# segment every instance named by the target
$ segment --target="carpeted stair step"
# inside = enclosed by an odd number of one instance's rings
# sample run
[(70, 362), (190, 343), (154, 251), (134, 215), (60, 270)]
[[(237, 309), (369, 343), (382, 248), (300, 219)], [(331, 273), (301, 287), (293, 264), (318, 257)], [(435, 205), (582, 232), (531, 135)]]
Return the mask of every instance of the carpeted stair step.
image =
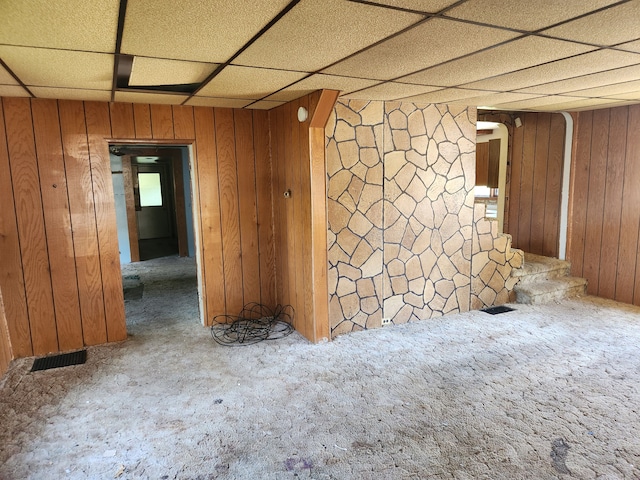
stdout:
[(557, 278), (521, 283), (517, 284), (514, 289), (516, 293), (516, 302), (522, 304), (541, 304), (572, 297), (585, 295), (587, 282), (585, 279), (576, 277), (562, 277)]
[(524, 262), (521, 268), (512, 271), (512, 276), (520, 279), (520, 284), (529, 283), (553, 279), (569, 275), (570, 267), (570, 262), (528, 253), (524, 253)]

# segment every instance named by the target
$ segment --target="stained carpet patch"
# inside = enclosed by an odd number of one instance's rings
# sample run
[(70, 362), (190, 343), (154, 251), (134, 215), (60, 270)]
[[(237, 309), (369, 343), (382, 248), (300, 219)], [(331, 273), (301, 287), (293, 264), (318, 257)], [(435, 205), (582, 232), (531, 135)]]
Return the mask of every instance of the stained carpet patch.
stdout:
[(486, 308), (481, 310), (482, 311), (489, 314), (493, 315), (500, 314), (516, 310), (514, 309), (509, 307), (502, 305), (504, 306), (498, 306)]
[(86, 350), (77, 351), (69, 353), (54, 355), (36, 359), (32, 367), (31, 372), (36, 371), (82, 364), (86, 363)]

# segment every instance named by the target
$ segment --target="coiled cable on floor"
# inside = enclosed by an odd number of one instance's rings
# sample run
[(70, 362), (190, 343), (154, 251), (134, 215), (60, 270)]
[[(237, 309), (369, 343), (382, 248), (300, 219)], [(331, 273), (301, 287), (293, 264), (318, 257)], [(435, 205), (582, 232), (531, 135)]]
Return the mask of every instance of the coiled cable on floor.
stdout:
[(293, 307), (289, 305), (278, 305), (273, 309), (261, 304), (253, 302), (245, 305), (238, 316), (224, 314), (215, 316), (211, 328), (211, 336), (218, 344), (226, 346), (240, 346), (254, 344), (266, 340), (273, 340), (285, 337), (292, 333), (294, 329), (292, 324), (294, 312)]

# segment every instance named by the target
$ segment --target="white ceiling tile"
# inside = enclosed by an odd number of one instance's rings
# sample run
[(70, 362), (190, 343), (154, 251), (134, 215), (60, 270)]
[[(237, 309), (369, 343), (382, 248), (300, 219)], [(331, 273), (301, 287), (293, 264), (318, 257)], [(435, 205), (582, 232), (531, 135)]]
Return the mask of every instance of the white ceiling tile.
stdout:
[(0, 64), (0, 85), (19, 85), (18, 83), (10, 73)]
[(122, 43), (122, 53), (135, 55), (216, 63), (224, 63), (275, 17), (288, 4), (290, 0), (153, 0), (128, 0)]
[(575, 41), (607, 46), (639, 39), (640, 35), (640, 0), (631, 0), (630, 2), (615, 6), (598, 13), (587, 16), (544, 31), (542, 34)]
[(134, 86), (151, 86), (180, 84), (199, 83), (206, 79), (216, 68), (218, 64), (213, 64), (194, 62), (189, 62), (141, 57), (135, 57), (130, 78), (129, 85)]
[(594, 48), (569, 42), (554, 40), (533, 36), (529, 36), (482, 52), (399, 79), (408, 83), (416, 83), (428, 85), (454, 86), (469, 83), (475, 81), (552, 61), (586, 52)]
[(243, 99), (223, 98), (219, 98), (198, 96), (194, 96), (188, 100), (185, 104), (192, 106), (218, 107), (223, 108), (242, 108), (252, 103), (252, 100)]
[(591, 109), (603, 105), (610, 105), (613, 101), (609, 99), (591, 98), (593, 99), (583, 99), (560, 103), (554, 103), (537, 107), (538, 110), (543, 111), (571, 111), (580, 108), (586, 108)]
[(229, 98), (243, 98), (257, 100), (262, 98), (305, 77), (306, 73), (236, 66), (229, 66), (224, 69), (210, 82), (197, 93), (202, 96)]
[(393, 79), (476, 51), (516, 37), (518, 34), (511, 32), (461, 23), (449, 20), (434, 18), (406, 32), (324, 70), (323, 73), (327, 73), (385, 80)]
[(279, 101), (273, 101), (263, 100), (251, 104), (246, 108), (250, 109), (254, 109), (269, 110), (285, 104), (287, 102)]
[(495, 105), (495, 107), (513, 110), (522, 109), (535, 109), (552, 104), (562, 104), (568, 102), (586, 100), (582, 97), (564, 96), (552, 95), (550, 96), (542, 96), (537, 98), (504, 103)]
[(320, 74), (315, 74), (303, 79), (291, 86), (268, 97), (267, 100), (280, 101), (287, 102), (298, 98), (314, 91), (324, 89), (337, 90), (343, 92), (350, 92), (368, 87), (378, 82), (374, 80), (367, 80), (348, 77), (344, 77)]
[(532, 0), (517, 2), (506, 2), (502, 0), (470, 0), (447, 11), (446, 16), (526, 31), (535, 31), (601, 8), (616, 2), (618, 0)]
[(610, 69), (640, 62), (640, 55), (612, 50), (599, 50), (529, 68), (515, 72), (463, 85), (463, 87), (499, 90), (513, 90), (572, 77)]
[(418, 85), (407, 84), (391, 82), (387, 82), (361, 91), (343, 95), (344, 98), (353, 99), (376, 100), (386, 101), (399, 99), (411, 96), (428, 93), (440, 89), (440, 87), (433, 87)]
[(0, 44), (4, 44), (78, 50), (113, 53), (115, 48), (119, 6), (120, 0), (102, 0), (98, 1), (76, 0), (39, 0), (17, 1), (5, 0), (0, 3)]
[(640, 53), (640, 40), (636, 40), (618, 45), (615, 48), (632, 52)]
[(607, 95), (605, 96), (609, 99), (616, 99), (623, 100), (636, 101), (640, 100), (640, 88), (636, 88), (636, 90), (617, 94)]
[(189, 97), (185, 95), (163, 94), (149, 93), (115, 91), (115, 101), (118, 102), (134, 103), (155, 104), (166, 104), (179, 105)]
[(457, 2), (459, 0), (369, 0), (373, 3), (410, 10), (428, 13), (436, 13)]
[(111, 97), (111, 92), (109, 91), (62, 88), (40, 87), (35, 87), (30, 87), (30, 89), (36, 98), (49, 98), (75, 100), (98, 101), (110, 101)]
[[(610, 85), (593, 88), (578, 90), (571, 92), (571, 95), (591, 97), (609, 97), (618, 96), (614, 98), (624, 98), (623, 94), (631, 95), (630, 100), (637, 98), (638, 92), (640, 89), (640, 80), (634, 80), (636, 81), (618, 83)], [(634, 97), (634, 92), (636, 96)]]
[(637, 104), (638, 102), (637, 100), (633, 101), (626, 101), (612, 100), (611, 103), (600, 103), (597, 105), (590, 105), (578, 107), (574, 107), (569, 111), (576, 112), (590, 110), (594, 110), (608, 108), (616, 108), (618, 107)]
[(0, 85), (0, 97), (28, 97), (30, 96), (25, 89), (18, 85)]
[(528, 100), (538, 98), (540, 95), (536, 95), (520, 93), (505, 92), (503, 93), (491, 93), (468, 98), (452, 100), (448, 101), (448, 103), (457, 104), (463, 104), (469, 106), (491, 106), (504, 103)]
[(381, 12), (380, 7), (340, 0), (305, 0), (297, 5), (238, 57), (234, 60), (233, 64), (313, 72), (323, 68), (351, 54), (391, 35), (421, 20), (423, 16), (415, 14), (391, 10)]
[(5, 46), (0, 46), (0, 56), (10, 69), (27, 85), (58, 87), (65, 87), (97, 90), (110, 90), (112, 85), (113, 71), (113, 55), (37, 48)]
[(454, 101), (476, 97), (482, 94), (487, 94), (493, 92), (482, 92), (475, 90), (453, 88), (449, 88), (418, 95), (410, 96), (402, 99), (402, 101), (424, 103), (449, 103)]
[(621, 82), (634, 80), (640, 78), (640, 64), (632, 66), (605, 71), (544, 84), (519, 90), (526, 93), (533, 93), (549, 95), (567, 93), (577, 90), (588, 88), (592, 88)]

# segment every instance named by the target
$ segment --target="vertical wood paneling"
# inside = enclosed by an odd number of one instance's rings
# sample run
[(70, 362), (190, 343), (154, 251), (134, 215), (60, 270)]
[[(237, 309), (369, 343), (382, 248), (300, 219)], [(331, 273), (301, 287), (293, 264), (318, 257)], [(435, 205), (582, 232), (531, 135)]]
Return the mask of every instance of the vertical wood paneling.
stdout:
[[(119, 340), (126, 336), (108, 145), (109, 138), (137, 138), (141, 143), (172, 139), (193, 143), (192, 173), (195, 225), (199, 230), (199, 274), (207, 324), (215, 314), (238, 312), (246, 298), (272, 305), (276, 299), (275, 251), (270, 128), (269, 113), (198, 108), (19, 99), (3, 100), (0, 117), (0, 199), (3, 208), (0, 214), (0, 281), (13, 353), (22, 356)], [(299, 129), (297, 146), (286, 145), (288, 158), (298, 161), (296, 190), (301, 201), (301, 158), (310, 158)], [(306, 233), (292, 232), (298, 239), (298, 249), (291, 253), (304, 257)], [(285, 178), (290, 167), (283, 158), (278, 167)], [(43, 339), (60, 338), (60, 344), (43, 347)], [(309, 276), (310, 269), (301, 261), (301, 280)], [(294, 110), (289, 109), (288, 128), (299, 125), (293, 121)], [(303, 215), (308, 205), (299, 203), (296, 212)], [(281, 226), (297, 220), (283, 215)], [(285, 140), (281, 137), (278, 147), (284, 154)], [(31, 336), (39, 342), (36, 350), (32, 347)], [(305, 303), (300, 314), (310, 316)], [(0, 367), (5, 354), (3, 350), (0, 354)], [(281, 253), (288, 254), (286, 242)], [(12, 117), (4, 122), (7, 110)], [(19, 232), (26, 238), (21, 245)], [(6, 131), (10, 137), (7, 151)], [(33, 266), (41, 270), (35, 276)]]
[(544, 232), (544, 222), (546, 214), (546, 192), (547, 170), (547, 161), (549, 150), (549, 139), (551, 115), (547, 113), (539, 113), (537, 116), (537, 122), (533, 174), (533, 192), (531, 202), (531, 220), (529, 250), (528, 251), (532, 253), (541, 254), (543, 250)]
[(528, 114), (524, 117), (523, 124), (524, 133), (523, 140), (523, 149), (521, 169), (520, 198), (518, 221), (519, 223), (518, 234), (518, 248), (529, 251), (531, 246), (531, 223), (533, 191), (533, 184), (535, 160), (535, 148), (537, 124), (535, 120), (538, 114)]
[(59, 101), (60, 124), (62, 135), (65, 166), (69, 188), (69, 202), (71, 215), (76, 263), (78, 287), (85, 345), (93, 345), (107, 342), (106, 324), (96, 221), (96, 209), (94, 202), (93, 188), (85, 121), (84, 106), (81, 102), (69, 101)]
[(188, 256), (187, 231), (185, 209), (185, 197), (182, 159), (180, 153), (175, 153), (172, 158), (171, 162), (173, 182), (172, 188), (174, 193), (175, 205), (176, 226), (178, 241), (178, 252), (180, 257), (184, 257)]
[[(185, 195), (183, 179), (183, 165), (181, 155), (175, 155), (172, 161), (173, 167), (175, 197), (176, 201), (176, 225), (178, 236), (179, 256), (188, 256), (188, 240), (185, 209)], [(195, 139), (194, 121), (193, 107), (187, 106), (173, 106), (173, 111), (174, 131), (176, 139), (192, 140)]]
[(1, 287), (0, 290), (0, 377), (5, 373), (11, 360), (13, 359), (13, 356), (6, 317), (4, 308)]
[(307, 337), (316, 341), (313, 305), (313, 274), (312, 261), (313, 257), (312, 248), (312, 222), (311, 199), (311, 169), (309, 124), (312, 113), (309, 103), (309, 97), (305, 96), (299, 100), (299, 105), (309, 111), (309, 118), (304, 122), (299, 123), (300, 152), (301, 210), (300, 215), (301, 229), (301, 258), (304, 287), (304, 315), (307, 333)]
[(564, 162), (565, 128), (566, 122), (562, 116), (557, 114), (551, 115), (549, 146), (549, 153), (547, 161), (545, 208), (545, 213), (543, 229), (543, 243), (542, 254), (546, 256), (557, 257), (559, 253), (559, 232), (563, 166)]
[(72, 237), (67, 185), (58, 117), (58, 108), (56, 100), (34, 99), (32, 103), (33, 122), (44, 215), (53, 292), (57, 334), (60, 350), (69, 350), (83, 347), (83, 337), (79, 298), (76, 277), (75, 258)]
[(522, 160), (524, 137), (524, 128), (514, 128), (511, 164), (509, 202), (509, 207), (507, 215), (509, 219), (508, 223), (509, 229), (505, 230), (512, 235), (513, 246), (517, 248), (522, 249), (520, 245), (519, 226), (520, 193)]
[(241, 252), (241, 236), (239, 221), (237, 167), (234, 136), (234, 111), (230, 109), (216, 109), (214, 110), (215, 120), (218, 166), (218, 173), (222, 234), (222, 248), (223, 252), (226, 308), (230, 314), (238, 314), (244, 305), (243, 292), (243, 278)]
[(126, 339), (126, 328), (121, 271), (120, 264), (113, 188), (110, 165), (108, 145), (105, 139), (111, 137), (111, 129), (109, 111), (108, 107), (102, 102), (85, 102), (85, 110), (90, 164), (91, 168), (100, 260), (107, 335), (107, 341), (118, 341)]
[(274, 195), (274, 214), (276, 221), (275, 234), (274, 239), (276, 247), (277, 285), (278, 299), (278, 303), (285, 305), (290, 303), (289, 295), (288, 258), (288, 254), (287, 211), (286, 210), (288, 201), (284, 198), (283, 194), (288, 188), (286, 181), (286, 171), (284, 137), (284, 106), (276, 109), (273, 115), (274, 123), (272, 127), (272, 140), (274, 143), (272, 150), (275, 154), (272, 159), (275, 175), (276, 192)]
[(489, 153), (489, 145), (488, 142), (476, 143), (476, 185), (483, 186), (488, 186)]
[(634, 105), (612, 109), (581, 112), (575, 115), (576, 132), (572, 168), (573, 174), (571, 202), (572, 212), (568, 253), (573, 275), (584, 276), (588, 281), (588, 293), (640, 306), (640, 188), (640, 136), (640, 105)]
[(572, 207), (572, 232), (570, 242), (571, 248), (569, 255), (573, 275), (583, 277), (585, 239), (586, 235), (586, 225), (589, 176), (590, 172), (591, 140), (593, 125), (593, 111), (579, 113), (578, 121), (576, 125), (576, 148), (572, 162), (572, 169), (573, 183), (571, 203)]
[(133, 104), (134, 124), (134, 132), (135, 138), (146, 139), (152, 139), (151, 120), (150, 105), (144, 104)]
[(611, 110), (606, 169), (603, 173), (605, 180), (604, 209), (602, 224), (602, 239), (601, 244), (598, 295), (608, 298), (615, 298), (616, 274), (619, 242), (620, 238), (620, 224), (622, 205), (623, 178), (624, 174), (627, 132), (627, 126), (628, 108), (618, 108)]
[(58, 351), (58, 345), (51, 280), (40, 185), (31, 112), (29, 99), (13, 98), (3, 100), (8, 149), (19, 237), (26, 296), (33, 348), (33, 353), (37, 355)]
[(237, 110), (234, 114), (234, 121), (236, 144), (238, 195), (240, 223), (241, 253), (243, 276), (244, 303), (260, 302), (260, 271), (256, 193), (255, 156), (253, 141), (253, 116), (250, 110)]
[(301, 155), (299, 122), (293, 116), (299, 107), (299, 99), (290, 103), (290, 112), (287, 117), (289, 121), (288, 128), (291, 132), (291, 137), (288, 143), (291, 147), (288, 156), (291, 174), (290, 181), (292, 193), (292, 212), (293, 226), (290, 230), (293, 240), (293, 262), (296, 267), (293, 275), (294, 283), (290, 283), (290, 287), (296, 293), (292, 301), (297, 315), (296, 327), (305, 337), (309, 338), (308, 324), (304, 320), (304, 306), (305, 284), (304, 273), (302, 269), (303, 262), (302, 253), (303, 244), (302, 219), (302, 205), (304, 201), (304, 196), (302, 189), (301, 169), (304, 159)]
[[(294, 324), (297, 330), (301, 329), (303, 310), (299, 310), (298, 299), (297, 276), (301, 273), (297, 267), (296, 222), (296, 203), (299, 198), (300, 192), (296, 184), (296, 177), (299, 177), (299, 165), (298, 160), (299, 145), (294, 142), (293, 118), (292, 118), (294, 106), (291, 102), (284, 105), (284, 157), (285, 173), (285, 189), (291, 190), (291, 197), (285, 202), (287, 244), (288, 270), (287, 268), (289, 298), (288, 303), (293, 306), (295, 314), (294, 317)], [(296, 128), (296, 138), (298, 132)], [(298, 173), (296, 176), (296, 169)]]
[(13, 188), (5, 132), (6, 128), (3, 108), (0, 108), (0, 203), (0, 252), (0, 289), (4, 295), (4, 305), (13, 352), (18, 357), (29, 356), (33, 354), (29, 321), (27, 309), (26, 298), (15, 207), (13, 195)]
[(126, 206), (128, 232), (131, 262), (136, 262), (140, 261), (139, 244), (137, 221), (135, 207), (133, 173), (131, 163), (131, 159), (129, 155), (122, 156), (122, 164), (124, 191), (125, 202)]
[(253, 129), (255, 152), (258, 229), (258, 238), (260, 249), (260, 281), (261, 303), (270, 306), (275, 306), (276, 302), (275, 285), (276, 272), (275, 261), (273, 224), (274, 220), (272, 205), (272, 176), (270, 156), (269, 133), (269, 113), (258, 110), (253, 110)]
[[(321, 98), (320, 92), (299, 99), (272, 110), (269, 115), (274, 189), (274, 232), (276, 251), (276, 290), (279, 302), (291, 305), (295, 310), (294, 324), (297, 330), (312, 342), (328, 338), (328, 308), (326, 214), (326, 173), (324, 153), (324, 127), (339, 93), (326, 91), (327, 95)], [(297, 111), (301, 105), (309, 110), (310, 121), (298, 122)], [(290, 189), (292, 195), (286, 199), (283, 193)], [(314, 116), (316, 108), (322, 112)]]
[(174, 139), (173, 111), (171, 105), (150, 105), (152, 139)]
[(522, 127), (513, 129), (511, 156), (511, 164), (506, 232), (512, 234), (514, 246), (527, 252), (557, 257), (559, 250), (559, 224), (564, 153), (565, 119), (559, 114), (537, 113), (524, 113), (519, 115), (523, 123)]
[(173, 130), (175, 139), (190, 140), (195, 139), (194, 114), (194, 109), (190, 106), (173, 106)]
[(501, 145), (501, 139), (492, 139), (488, 141), (488, 163), (487, 182), (487, 186), (491, 188), (499, 188), (500, 155)]
[(326, 181), (327, 177), (325, 153), (325, 126), (338, 97), (339, 91), (322, 91), (309, 95), (310, 129), (310, 143), (309, 147), (310, 157), (311, 183), (310, 197), (311, 195), (312, 265), (313, 309), (312, 316), (314, 327), (314, 341), (318, 342), (329, 338), (329, 300), (327, 270), (328, 266), (327, 229), (327, 194)]
[(605, 185), (606, 175), (610, 114), (609, 109), (594, 111), (593, 123), (599, 127), (594, 128), (591, 139), (590, 172), (588, 187), (586, 231), (585, 238), (585, 250), (583, 264), (583, 275), (589, 279), (588, 293), (596, 295), (599, 288), (599, 275), (602, 234), (602, 226), (604, 207)]
[(616, 300), (628, 303), (640, 304), (640, 293), (634, 297), (634, 283), (636, 291), (640, 290), (640, 266), (636, 264), (640, 259), (637, 253), (640, 243), (639, 239), (640, 213), (640, 171), (638, 167), (640, 156), (640, 141), (638, 141), (637, 132), (640, 132), (640, 104), (628, 108), (627, 138), (624, 165), (624, 175), (622, 196), (621, 221), (616, 278)]
[(133, 105), (128, 103), (110, 103), (109, 106), (111, 122), (111, 131), (109, 136), (120, 139), (131, 138), (135, 137)]
[(204, 316), (207, 324), (211, 324), (214, 315), (226, 312), (224, 275), (222, 246), (220, 205), (214, 117), (213, 109), (201, 107), (194, 107), (194, 122), (196, 143), (195, 156), (192, 169), (196, 184), (194, 202), (198, 207), (200, 213), (199, 226), (200, 230), (201, 248), (202, 289), (206, 292), (206, 299)]

